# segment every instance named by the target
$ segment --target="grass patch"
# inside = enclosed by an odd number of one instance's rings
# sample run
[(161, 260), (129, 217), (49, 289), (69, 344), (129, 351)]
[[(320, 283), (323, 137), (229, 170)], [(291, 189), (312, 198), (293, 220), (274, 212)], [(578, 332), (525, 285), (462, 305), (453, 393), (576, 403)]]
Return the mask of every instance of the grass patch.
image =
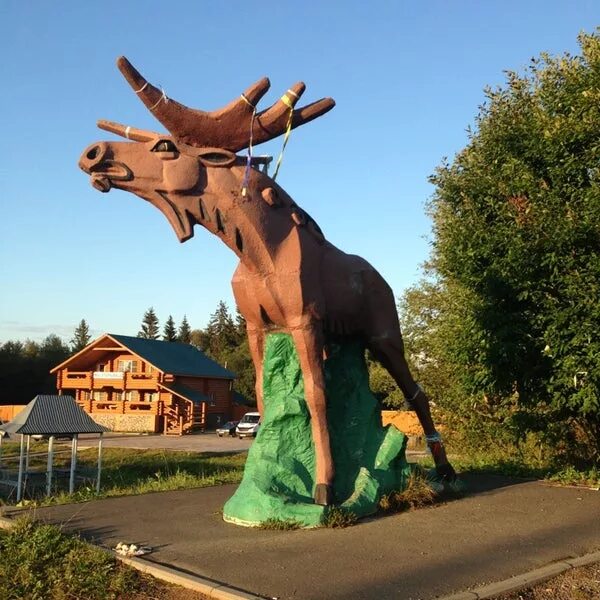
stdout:
[(296, 530), (301, 528), (301, 524), (298, 522), (291, 519), (287, 520), (282, 520), (272, 518), (274, 519), (269, 519), (261, 523), (260, 529), (269, 530)]
[(427, 478), (426, 472), (417, 465), (413, 469), (406, 489), (398, 492), (392, 492), (382, 497), (379, 503), (379, 508), (383, 513), (402, 512), (408, 510), (421, 508), (433, 504), (439, 499), (439, 495), (433, 488)]
[(521, 460), (517, 457), (502, 457), (476, 452), (469, 453), (459, 453), (451, 455), (451, 462), (458, 472), (470, 471), (475, 472), (483, 472), (512, 477), (529, 478), (550, 481), (564, 485), (595, 487), (600, 487), (600, 470), (596, 467), (578, 469), (572, 466), (567, 467), (549, 464), (533, 464)]
[(357, 524), (358, 518), (356, 514), (339, 506), (329, 506), (325, 513), (322, 525), (328, 528), (344, 528)]
[[(233, 453), (227, 454), (183, 452), (163, 450), (149, 450), (106, 448), (103, 453), (101, 484), (101, 490), (98, 494), (93, 483), (80, 487), (71, 495), (59, 489), (50, 497), (41, 496), (33, 499), (33, 503), (38, 505), (59, 504), (84, 501), (93, 499), (204, 487), (233, 483), (237, 483), (241, 480), (246, 459), (246, 453)], [(91, 475), (95, 473), (97, 456), (96, 449), (83, 449), (78, 454), (78, 468)], [(30, 468), (45, 470), (45, 455), (31, 458)], [(54, 463), (56, 467), (67, 467), (70, 456), (59, 455)], [(3, 466), (7, 455), (14, 454), (19, 449), (9, 448), (2, 458)], [(38, 452), (45, 449), (45, 444), (41, 443), (39, 449), (32, 446), (32, 452)]]
[(12, 530), (0, 532), (0, 597), (9, 600), (27, 598), (31, 600), (68, 599), (98, 600), (152, 597), (154, 581), (121, 564), (108, 554), (74, 537), (63, 534), (57, 526), (36, 524), (29, 519), (19, 519)]

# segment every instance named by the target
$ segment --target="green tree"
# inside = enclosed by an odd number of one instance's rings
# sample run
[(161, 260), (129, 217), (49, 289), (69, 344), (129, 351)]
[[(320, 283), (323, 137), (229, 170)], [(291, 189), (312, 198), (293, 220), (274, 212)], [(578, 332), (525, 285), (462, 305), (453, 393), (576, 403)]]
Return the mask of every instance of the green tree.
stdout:
[(452, 409), (464, 413), (467, 405), (521, 437), (532, 431), (551, 438), (557, 450), (563, 448), (573, 459), (600, 460), (600, 211), (600, 37), (598, 33), (580, 35), (581, 56), (552, 57), (545, 54), (533, 60), (524, 74), (508, 72), (506, 86), (488, 90), (467, 145), (451, 163), (443, 163), (432, 178), (436, 188), (430, 207), (434, 223), (434, 238), (431, 265), (440, 292), (440, 321), (449, 320), (447, 347), (441, 354), (455, 370), (464, 395)]
[(173, 317), (170, 314), (167, 320), (163, 329), (163, 340), (171, 342), (178, 341), (177, 331)]
[(191, 344), (191, 329), (185, 314), (184, 316), (178, 330), (177, 339), (180, 343)]
[(82, 319), (79, 324), (75, 329), (73, 337), (70, 342), (71, 347), (71, 351), (74, 353), (78, 352), (87, 346), (91, 338), (89, 331), (89, 327), (85, 319)]
[(250, 355), (246, 332), (245, 320), (238, 310), (234, 320), (225, 302), (220, 301), (215, 311), (210, 317), (207, 327), (202, 330), (197, 329), (190, 332), (190, 342), (214, 360), (236, 374), (236, 379), (234, 383), (235, 389), (251, 401), (255, 401), (255, 371)]
[(141, 330), (138, 332), (137, 337), (156, 340), (159, 338), (159, 321), (152, 306), (145, 312), (141, 326)]
[(234, 321), (225, 302), (220, 301), (215, 312), (211, 315), (207, 326), (205, 330), (207, 345), (203, 350), (216, 360), (219, 361), (229, 349), (236, 346), (239, 342), (239, 338)]

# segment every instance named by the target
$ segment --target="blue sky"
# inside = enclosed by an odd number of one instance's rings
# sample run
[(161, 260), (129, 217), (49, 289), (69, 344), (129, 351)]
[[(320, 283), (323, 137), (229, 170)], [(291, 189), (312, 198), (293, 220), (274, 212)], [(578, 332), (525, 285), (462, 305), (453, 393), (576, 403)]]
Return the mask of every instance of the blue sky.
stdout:
[[(163, 130), (130, 90), (115, 66), (115, 58), (124, 53), (152, 83), (161, 84), (169, 96), (205, 111), (221, 107), (265, 74), (273, 85), (263, 104), (269, 104), (298, 79), (307, 83), (306, 103), (330, 95), (338, 104), (329, 114), (292, 133), (278, 181), (317, 221), (330, 241), (347, 252), (362, 255), (382, 273), (398, 295), (419, 280), (419, 265), (427, 258), (430, 224), (423, 208), (434, 190), (426, 180), (445, 155), (451, 158), (466, 142), (465, 128), (473, 122), (486, 85), (499, 85), (504, 81), (503, 69), (522, 70), (540, 51), (577, 53), (577, 33), (593, 31), (599, 23), (600, 7), (596, 1), (320, 1), (266, 3), (185, 1), (177, 2), (60, 2), (1, 0), (0, 5), (0, 114), (4, 152), (0, 166), (0, 343), (9, 339), (40, 339), (53, 331), (68, 340), (81, 317), (86, 319), (95, 335), (105, 331), (136, 335), (145, 309), (152, 305), (163, 324), (171, 313), (178, 324), (185, 313), (192, 327), (203, 327), (221, 298), (233, 306), (229, 283), (237, 258), (213, 236), (199, 229), (191, 240), (181, 245), (162, 213), (136, 197), (113, 189), (108, 195), (97, 192), (76, 165), (80, 154), (91, 143), (111, 136), (95, 128), (96, 119), (108, 119), (148, 129)], [(278, 155), (280, 140), (259, 147), (260, 152)]]

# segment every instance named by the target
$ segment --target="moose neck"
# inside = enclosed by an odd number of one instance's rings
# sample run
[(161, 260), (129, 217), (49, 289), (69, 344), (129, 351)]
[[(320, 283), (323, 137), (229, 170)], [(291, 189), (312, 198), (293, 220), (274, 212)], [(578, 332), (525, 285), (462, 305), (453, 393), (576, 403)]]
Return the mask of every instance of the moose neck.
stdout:
[(219, 237), (226, 245), (234, 251), (244, 265), (251, 271), (269, 273), (273, 271), (276, 258), (283, 243), (297, 225), (293, 217), (293, 213), (300, 210), (283, 189), (267, 176), (257, 171), (252, 170), (246, 195), (242, 195), (243, 168), (229, 169), (227, 177), (220, 176), (217, 181), (212, 181), (203, 194), (194, 213), (197, 222)]

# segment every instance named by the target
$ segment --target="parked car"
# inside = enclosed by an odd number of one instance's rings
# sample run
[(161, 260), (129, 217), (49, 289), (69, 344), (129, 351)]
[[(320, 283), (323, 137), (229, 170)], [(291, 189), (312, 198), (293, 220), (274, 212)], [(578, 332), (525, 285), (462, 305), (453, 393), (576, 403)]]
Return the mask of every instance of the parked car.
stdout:
[(260, 413), (256, 412), (249, 412), (243, 416), (236, 428), (236, 433), (240, 439), (247, 437), (256, 437), (258, 431), (260, 426)]
[(216, 430), (217, 435), (220, 437), (226, 436), (230, 436), (235, 437), (236, 433), (236, 428), (239, 422), (240, 421), (230, 421), (219, 427)]

